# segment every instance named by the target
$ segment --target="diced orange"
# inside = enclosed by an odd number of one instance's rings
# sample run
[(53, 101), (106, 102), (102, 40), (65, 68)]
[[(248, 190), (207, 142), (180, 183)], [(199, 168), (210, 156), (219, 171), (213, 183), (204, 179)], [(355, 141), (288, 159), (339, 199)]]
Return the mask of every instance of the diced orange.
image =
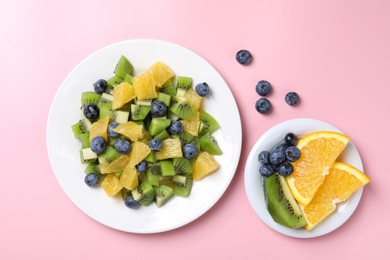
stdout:
[(135, 167), (131, 167), (127, 166), (123, 171), (120, 178), (120, 182), (122, 186), (128, 190), (132, 190), (138, 187), (138, 179), (137, 172)]
[(220, 166), (219, 164), (214, 157), (214, 156), (206, 152), (202, 151), (200, 151), (198, 156), (193, 166), (193, 170), (192, 175), (194, 180), (198, 181), (207, 176), (208, 176), (218, 170)]
[(120, 155), (117, 159), (113, 161), (109, 164), (100, 164), (99, 167), (100, 172), (104, 174), (109, 173), (114, 173), (122, 171), (128, 163), (129, 161), (129, 156), (127, 155)]
[(129, 102), (136, 97), (134, 91), (133, 86), (126, 82), (122, 82), (114, 88), (113, 93), (113, 98), (112, 109), (116, 110), (120, 108), (125, 104)]
[(127, 166), (128, 167), (134, 167), (144, 159), (151, 151), (151, 150), (148, 145), (144, 143), (139, 141), (136, 141), (132, 143), (132, 148), (130, 153), (129, 154), (129, 162)]
[(195, 111), (199, 111), (200, 110), (203, 98), (197, 94), (193, 88), (189, 88), (185, 93), (185, 97), (190, 105)]
[(174, 76), (174, 75), (173, 71), (163, 62), (159, 61), (155, 63), (147, 70), (150, 71), (152, 73), (154, 78), (156, 87), (159, 88), (167, 81)]
[(109, 122), (109, 117), (104, 117), (93, 123), (90, 130), (90, 140), (91, 142), (93, 138), (97, 136), (101, 136), (107, 141), (108, 136), (107, 133), (108, 126)]
[(194, 136), (198, 136), (199, 129), (200, 125), (200, 121), (199, 112), (196, 112), (194, 116), (190, 119), (181, 121), (183, 125), (184, 131), (188, 132), (189, 133)]
[(162, 141), (163, 144), (161, 150), (155, 153), (157, 160), (161, 160), (168, 159), (172, 158), (183, 157), (181, 146), (181, 142), (179, 138), (178, 137), (174, 137), (172, 138), (168, 138)]
[(107, 195), (111, 197), (115, 196), (118, 192), (122, 190), (123, 187), (118, 178), (113, 174), (108, 174), (104, 179), (101, 184), (101, 185), (107, 194)]
[(113, 129), (114, 131), (127, 137), (131, 140), (133, 141), (137, 141), (142, 135), (142, 126), (134, 122), (130, 121), (119, 125)]
[(135, 95), (136, 96), (138, 100), (150, 100), (158, 97), (158, 95), (156, 91), (156, 82), (154, 78), (153, 74), (151, 71), (147, 71), (133, 78), (133, 84)]

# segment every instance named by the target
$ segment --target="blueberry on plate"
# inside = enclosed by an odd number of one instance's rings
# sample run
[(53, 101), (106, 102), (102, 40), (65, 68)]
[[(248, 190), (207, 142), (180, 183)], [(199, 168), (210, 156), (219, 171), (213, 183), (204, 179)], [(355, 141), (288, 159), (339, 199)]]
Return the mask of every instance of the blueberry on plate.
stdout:
[(106, 80), (102, 79), (97, 80), (93, 85), (94, 89), (94, 90), (96, 93), (101, 94), (105, 92), (106, 92), (107, 88), (108, 88), (108, 84)]
[(92, 103), (90, 104), (88, 104), (84, 107), (83, 112), (86, 118), (90, 120), (94, 120), (98, 118), (99, 116), (99, 109), (97, 105)]
[(293, 106), (297, 104), (299, 100), (299, 95), (295, 92), (288, 92), (285, 97), (285, 100), (287, 104)]
[(263, 164), (268, 164), (269, 162), (269, 155), (270, 155), (269, 151), (263, 151), (259, 153), (258, 157), (258, 161)]
[(209, 87), (207, 83), (205, 82), (201, 83), (200, 83), (196, 85), (195, 90), (198, 95), (202, 97), (204, 97), (208, 95), (209, 91)]
[(264, 114), (268, 113), (269, 112), (271, 108), (271, 104), (269, 100), (268, 99), (263, 97), (256, 101), (255, 106), (256, 109), (259, 113)]
[(176, 135), (182, 133), (184, 131), (184, 127), (181, 121), (177, 120), (172, 120), (170, 124), (167, 129), (169, 133), (169, 134)]
[(148, 144), (149, 144), (149, 146), (152, 151), (160, 151), (162, 147), (162, 145), (163, 145), (161, 140), (156, 138), (154, 138), (150, 140)]
[(114, 144), (114, 148), (120, 153), (124, 154), (128, 154), (131, 150), (131, 145), (129, 141), (123, 138), (120, 138), (116, 140)]
[(84, 179), (85, 183), (90, 187), (94, 187), (97, 186), (98, 182), (99, 182), (99, 178), (98, 178), (97, 174), (93, 173), (90, 173), (86, 175)]
[(286, 158), (284, 150), (279, 148), (280, 149), (273, 149), (270, 153), (269, 160), (271, 164), (275, 165), (279, 165), (283, 162), (284, 162)]
[(91, 140), (90, 147), (93, 152), (97, 154), (100, 154), (104, 152), (106, 148), (106, 140), (101, 136), (96, 136)]
[(268, 164), (262, 164), (259, 169), (259, 171), (261, 175), (261, 176), (266, 177), (272, 176), (271, 175), (275, 172), (272, 166)]
[(285, 142), (290, 146), (295, 146), (297, 144), (298, 140), (297, 136), (293, 133), (287, 133), (284, 139)]
[(115, 138), (119, 136), (119, 134), (113, 130), (115, 128), (120, 124), (118, 123), (114, 121), (115, 122), (111, 122), (108, 126), (108, 136), (112, 138)]
[(285, 152), (286, 156), (286, 159), (291, 162), (295, 162), (296, 161), (300, 158), (301, 154), (300, 149), (295, 146), (291, 146), (287, 148)]
[(194, 144), (190, 143), (189, 144), (185, 144), (182, 149), (183, 153), (183, 157), (188, 159), (192, 159), (198, 154), (198, 150), (196, 146)]
[(293, 165), (289, 162), (284, 162), (280, 164), (278, 168), (278, 173), (282, 176), (288, 176), (292, 174), (293, 172)]
[(141, 162), (136, 165), (136, 168), (137, 172), (145, 172), (147, 168), (147, 164), (145, 160), (142, 160)]
[(167, 107), (165, 103), (161, 100), (154, 100), (151, 105), (151, 113), (153, 117), (161, 117), (166, 115), (167, 111)]
[(137, 201), (130, 195), (125, 198), (124, 202), (127, 207), (132, 209), (136, 209), (140, 207), (140, 202)]
[(261, 96), (266, 96), (271, 92), (272, 88), (271, 84), (267, 81), (266, 80), (262, 80), (258, 82), (256, 86), (256, 92)]
[(246, 65), (250, 63), (252, 59), (252, 57), (251, 53), (247, 50), (239, 50), (236, 54), (236, 58), (237, 62), (243, 65)]

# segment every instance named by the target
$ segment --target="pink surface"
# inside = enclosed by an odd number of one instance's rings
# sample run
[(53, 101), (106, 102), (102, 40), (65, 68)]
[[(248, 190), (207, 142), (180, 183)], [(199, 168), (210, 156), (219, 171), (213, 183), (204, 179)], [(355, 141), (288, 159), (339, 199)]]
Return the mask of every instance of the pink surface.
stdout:
[[(2, 79), (1, 83), (3, 108), (1, 112), (2, 126), (2, 179), (0, 183), (1, 200), (0, 259), (150, 259), (154, 258), (165, 259), (282, 259), (385, 259), (387, 254), (387, 234), (390, 230), (389, 219), (390, 176), (386, 167), (389, 139), (387, 107), (389, 95), (390, 41), (390, 3), (386, 1), (203, 1), (51, 1), (43, 0), (29, 1), (1, 1), (0, 31), (2, 36), (0, 44)], [(48, 114), (52, 100), (62, 81), (75, 65), (92, 52), (114, 42), (138, 38), (150, 38), (166, 40), (182, 45), (198, 53), (215, 66), (228, 83), (236, 99), (242, 117), (243, 145), (240, 163), (233, 181), (219, 203), (206, 214), (191, 224), (170, 232), (152, 235), (140, 235), (115, 231), (96, 222), (83, 213), (67, 198), (54, 176), (47, 157), (45, 134)], [(327, 235), (313, 239), (296, 239), (284, 236), (270, 229), (255, 215), (246, 197), (244, 183), (244, 169), (246, 158), (253, 144), (269, 128), (282, 121), (300, 117), (311, 117), (329, 122), (349, 135), (361, 153), (366, 173), (373, 181), (365, 188), (362, 199), (355, 213), (342, 227)], [(268, 116), (258, 114), (254, 108), (255, 101), (259, 98), (255, 92), (255, 84), (262, 79), (270, 81), (275, 88), (270, 98), (275, 110)], [(235, 52), (242, 48), (249, 49), (255, 57), (251, 66), (241, 66), (234, 60)], [(284, 94), (291, 90), (298, 91), (303, 102), (293, 109), (284, 103)]]

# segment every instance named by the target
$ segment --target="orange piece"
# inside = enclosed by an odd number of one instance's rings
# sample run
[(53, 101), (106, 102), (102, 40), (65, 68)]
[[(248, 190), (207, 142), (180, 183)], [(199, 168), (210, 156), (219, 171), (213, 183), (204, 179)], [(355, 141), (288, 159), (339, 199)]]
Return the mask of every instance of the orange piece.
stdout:
[(206, 152), (202, 151), (201, 151), (196, 159), (195, 163), (194, 163), (192, 175), (194, 180), (196, 181), (200, 180), (205, 177), (208, 176), (218, 170), (220, 166), (218, 162), (215, 160), (214, 156)]
[(196, 112), (194, 116), (190, 119), (181, 121), (183, 125), (184, 131), (188, 132), (189, 133), (194, 136), (198, 136), (199, 129), (200, 125), (200, 121), (199, 112)]
[(113, 174), (108, 174), (104, 179), (101, 184), (101, 185), (107, 194), (107, 195), (111, 197), (115, 196), (118, 192), (122, 190), (123, 187), (118, 178)]
[(203, 98), (197, 94), (193, 88), (189, 88), (185, 93), (185, 97), (190, 105), (195, 111), (199, 111), (200, 110)]
[(93, 138), (97, 136), (101, 136), (107, 141), (108, 136), (107, 133), (108, 126), (109, 122), (109, 117), (104, 117), (93, 123), (90, 130), (90, 140), (91, 142)]
[(129, 156), (127, 155), (120, 155), (117, 159), (113, 161), (109, 164), (100, 164), (99, 167), (100, 172), (104, 174), (110, 173), (114, 173), (122, 171), (128, 163), (129, 161)]
[(301, 207), (304, 215), (307, 221), (306, 229), (310, 231), (335, 211), (337, 203), (339, 203), (347, 200), (351, 195), (370, 181), (369, 177), (359, 170), (347, 164), (339, 162), (336, 162), (333, 167), (329, 170), (329, 174), (325, 177), (324, 181), (318, 190), (311, 202), (307, 205)]
[(183, 157), (181, 146), (181, 142), (179, 138), (178, 137), (174, 137), (172, 138), (168, 138), (162, 141), (163, 144), (161, 150), (155, 153), (157, 160), (161, 160), (168, 159), (172, 158)]
[(142, 126), (134, 122), (130, 121), (119, 125), (113, 129), (114, 131), (127, 137), (131, 140), (133, 141), (137, 141), (142, 135)]
[(122, 82), (114, 88), (113, 93), (113, 98), (112, 109), (116, 110), (120, 108), (125, 104), (129, 102), (136, 97), (134, 91), (133, 86), (126, 82)]
[(300, 205), (308, 205), (312, 199), (324, 180), (330, 169), (340, 154), (344, 150), (350, 139), (346, 135), (335, 132), (315, 132), (305, 136), (298, 141), (297, 146), (301, 151), (301, 156), (299, 160), (293, 163), (294, 171), (292, 175), (285, 178), (293, 195)]
[(134, 167), (144, 159), (151, 151), (151, 150), (148, 145), (144, 143), (139, 141), (134, 141), (136, 142), (133, 142), (131, 146), (132, 146), (131, 152), (129, 154), (129, 162), (127, 166), (125, 167), (130, 167), (130, 168)]
[(136, 96), (138, 100), (150, 100), (158, 97), (158, 95), (156, 91), (156, 82), (154, 78), (153, 74), (151, 71), (147, 71), (133, 78), (133, 84), (135, 95)]
[(122, 186), (128, 190), (132, 190), (138, 187), (139, 182), (138, 181), (138, 177), (137, 172), (135, 167), (131, 167), (127, 166), (123, 171), (119, 180)]
[(163, 62), (159, 61), (155, 63), (147, 70), (152, 73), (154, 78), (156, 87), (159, 88), (167, 81), (174, 76), (174, 75), (173, 71)]

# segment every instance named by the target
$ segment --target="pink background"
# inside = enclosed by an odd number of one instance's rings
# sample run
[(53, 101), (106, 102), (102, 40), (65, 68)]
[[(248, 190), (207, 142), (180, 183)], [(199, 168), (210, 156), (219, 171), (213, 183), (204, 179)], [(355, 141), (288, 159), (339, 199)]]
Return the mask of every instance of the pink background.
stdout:
[[(390, 176), (387, 168), (389, 139), (388, 106), (390, 95), (390, 30), (390, 1), (270, 1), (248, 0), (212, 1), (208, 0), (176, 1), (123, 0), (91, 1), (6, 0), (0, 2), (0, 34), (0, 54), (2, 102), (1, 116), (2, 126), (0, 200), (0, 259), (170, 259), (283, 259), (385, 259), (388, 251)], [(241, 160), (232, 183), (220, 201), (206, 214), (189, 225), (169, 232), (151, 235), (142, 235), (120, 232), (99, 224), (80, 211), (66, 196), (55, 178), (48, 160), (45, 137), (48, 113), (54, 96), (64, 78), (84, 57), (109, 44), (119, 41), (139, 38), (149, 38), (167, 40), (184, 46), (198, 53), (211, 63), (224, 77), (234, 94), (242, 117), (243, 141)], [(347, 133), (360, 151), (366, 172), (373, 180), (365, 189), (360, 203), (355, 213), (342, 227), (327, 235), (313, 239), (295, 239), (280, 234), (270, 229), (255, 215), (246, 197), (244, 183), (244, 169), (246, 158), (252, 146), (265, 131), (279, 122), (297, 117), (309, 117), (327, 121)], [(254, 104), (258, 97), (254, 90), (257, 80), (269, 80), (275, 87), (270, 99), (275, 108), (268, 116), (257, 114)], [(235, 52), (245, 47), (253, 53), (254, 61), (250, 66), (241, 66), (235, 60)], [(291, 90), (298, 91), (303, 102), (293, 109), (284, 103), (284, 94)]]

